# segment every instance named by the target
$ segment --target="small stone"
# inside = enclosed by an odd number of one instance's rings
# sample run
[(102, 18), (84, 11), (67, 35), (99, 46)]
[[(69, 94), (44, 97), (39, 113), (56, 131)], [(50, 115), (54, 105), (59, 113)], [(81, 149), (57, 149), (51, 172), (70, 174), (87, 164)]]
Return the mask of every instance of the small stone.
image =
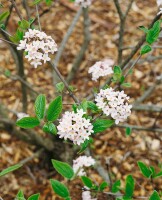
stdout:
[(157, 139), (153, 139), (151, 145), (151, 149), (154, 150), (158, 150), (160, 147), (160, 141)]

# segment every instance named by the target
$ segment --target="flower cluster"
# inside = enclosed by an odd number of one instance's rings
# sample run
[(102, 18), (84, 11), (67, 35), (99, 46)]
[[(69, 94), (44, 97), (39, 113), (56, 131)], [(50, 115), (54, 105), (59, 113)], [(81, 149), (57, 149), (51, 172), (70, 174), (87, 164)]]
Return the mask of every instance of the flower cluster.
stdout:
[(42, 60), (45, 64), (48, 61), (50, 61), (49, 53), (53, 53), (52, 54), (57, 51), (57, 45), (51, 36), (47, 36), (45, 33), (38, 30), (34, 30), (30, 29), (25, 34), (23, 40), (20, 40), (20, 42), (17, 48), (19, 50), (25, 50), (26, 53), (27, 51), (27, 55), (25, 56), (30, 62), (31, 60), (31, 65), (32, 65), (36, 68), (37, 66), (42, 64)]
[(91, 192), (87, 190), (89, 190), (89, 188), (88, 187), (84, 187), (85, 191), (82, 191), (82, 200), (98, 200), (95, 198), (92, 199), (91, 194)]
[(108, 116), (110, 115), (114, 120), (115, 118), (115, 123), (117, 124), (126, 120), (127, 118), (131, 113), (131, 111), (132, 105), (130, 105), (128, 104), (129, 98), (124, 92), (125, 91), (115, 91), (111, 88), (108, 88), (104, 90), (102, 89), (101, 88), (100, 93), (98, 93), (95, 99), (97, 107), (98, 106), (101, 110), (102, 108), (103, 113)]
[(112, 59), (105, 59), (107, 60), (97, 62), (91, 67), (89, 69), (88, 73), (92, 73), (92, 80), (97, 81), (98, 78), (101, 77), (106, 76), (113, 73), (112, 64), (113, 66), (114, 62)]
[(162, 13), (162, 8), (160, 8), (160, 10), (157, 14), (157, 15), (161, 15)]
[(157, 0), (157, 4), (158, 6), (162, 5), (162, 0)]
[(86, 8), (91, 5), (92, 1), (93, 0), (75, 0), (75, 5), (78, 6), (78, 5), (83, 7)]
[(89, 167), (95, 164), (95, 160), (90, 156), (89, 157), (85, 156), (80, 156), (75, 160), (73, 160), (73, 169), (75, 173), (77, 173), (78, 176), (82, 176), (86, 175), (86, 172), (84, 171), (84, 167)]
[(70, 112), (69, 111), (65, 112), (65, 113), (60, 121), (58, 127), (57, 125), (58, 130), (58, 134), (60, 138), (68, 139), (72, 141), (73, 141), (74, 144), (78, 144), (79, 145), (85, 141), (85, 140), (90, 138), (88, 137), (94, 132), (92, 124), (91, 124), (89, 119), (84, 118), (83, 116), (85, 113), (82, 109), (78, 109), (76, 114), (74, 111)]

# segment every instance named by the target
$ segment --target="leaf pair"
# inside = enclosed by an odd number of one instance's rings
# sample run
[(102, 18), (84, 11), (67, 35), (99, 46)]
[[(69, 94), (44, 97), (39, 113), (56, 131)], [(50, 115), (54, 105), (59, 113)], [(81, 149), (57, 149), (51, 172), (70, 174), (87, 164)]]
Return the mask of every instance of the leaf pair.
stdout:
[[(74, 172), (71, 166), (64, 162), (56, 161), (58, 160), (52, 160), (53, 167), (54, 167), (56, 171), (64, 177), (70, 180), (71, 179), (73, 178), (74, 174)], [(56, 180), (52, 180), (52, 179), (50, 180), (52, 188), (56, 194), (63, 198), (67, 200), (71, 200), (68, 188), (63, 184), (60, 182)]]
[(56, 134), (57, 131), (55, 126), (52, 122), (58, 119), (58, 118), (62, 111), (62, 97), (60, 96), (57, 97), (50, 103), (48, 107), (47, 112), (46, 111), (46, 99), (45, 95), (41, 94), (36, 98), (35, 105), (35, 111), (36, 117), (25, 117), (21, 119), (16, 122), (16, 125), (22, 128), (33, 128), (39, 125), (40, 124), (40, 120), (43, 120), (45, 116), (45, 111), (46, 112), (46, 116), (47, 121), (44, 125), (43, 127), (43, 131), (48, 132), (54, 134)]
[[(22, 190), (20, 190), (17, 195), (15, 199), (16, 200), (26, 200), (25, 198)], [(40, 194), (38, 193), (36, 194), (34, 194), (30, 196), (27, 200), (35, 200), (39, 200)]]
[(160, 32), (160, 27), (161, 21), (159, 20), (155, 22), (152, 28), (148, 30), (148, 29), (143, 26), (139, 27), (142, 30), (146, 33), (146, 42), (149, 44), (144, 45), (141, 49), (140, 54), (143, 55), (151, 51), (152, 49), (153, 48), (149, 45), (151, 45), (158, 39)]
[[(126, 178), (125, 188), (124, 189), (125, 193), (123, 197), (122, 198), (122, 199), (127, 200), (131, 200), (133, 196), (135, 186), (135, 182), (133, 177), (131, 176), (133, 175), (128, 175)], [(119, 192), (121, 188), (120, 189), (121, 185), (121, 181), (119, 180), (117, 180), (112, 186), (112, 192), (115, 193)]]
[(149, 167), (142, 162), (140, 160), (138, 163), (137, 161), (138, 167), (139, 167), (141, 172), (142, 172), (143, 176), (145, 176), (147, 178), (152, 178), (150, 177), (154, 178), (157, 178), (162, 176), (162, 171), (161, 171), (157, 173), (155, 171), (154, 167), (152, 166)]

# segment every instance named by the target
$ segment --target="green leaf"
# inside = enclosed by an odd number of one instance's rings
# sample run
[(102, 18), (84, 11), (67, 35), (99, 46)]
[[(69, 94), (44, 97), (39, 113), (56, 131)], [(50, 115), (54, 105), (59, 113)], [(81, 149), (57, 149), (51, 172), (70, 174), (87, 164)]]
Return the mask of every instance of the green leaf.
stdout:
[(126, 198), (131, 198), (133, 195), (135, 184), (134, 177), (133, 179), (132, 175), (128, 175), (126, 179), (125, 195)]
[(40, 123), (40, 122), (37, 118), (33, 117), (25, 117), (21, 119), (16, 122), (16, 125), (20, 127), (25, 129), (29, 128), (33, 128), (39, 125)]
[(123, 76), (121, 76), (120, 80), (120, 84), (123, 84), (125, 80), (125, 77)]
[(142, 173), (146, 178), (150, 178), (150, 177), (152, 173), (150, 169), (142, 162), (138, 161), (140, 162), (137, 162), (138, 166), (140, 169), (140, 170)]
[(114, 70), (113, 68), (114, 74), (120, 74), (121, 76), (122, 72), (122, 71), (120, 67), (118, 66), (114, 66)]
[(49, 7), (52, 3), (52, 0), (45, 0), (46, 3)]
[(162, 171), (161, 171), (155, 175), (154, 178), (157, 178), (162, 176)]
[(85, 142), (81, 144), (81, 148), (79, 152), (78, 153), (80, 154), (84, 152), (85, 150), (89, 145), (89, 144), (93, 142), (93, 139), (91, 138), (90, 137), (88, 141), (88, 139), (84, 141)]
[(120, 190), (121, 182), (122, 181), (118, 180), (112, 185), (112, 187), (111, 191), (114, 193), (116, 193)]
[(50, 181), (52, 188), (56, 194), (64, 198), (68, 198), (69, 197), (69, 193), (68, 189), (65, 185), (60, 182), (56, 180), (52, 180), (52, 178)]
[(7, 69), (6, 69), (4, 73), (4, 74), (6, 77), (10, 77), (11, 75), (11, 71)]
[(146, 33), (148, 33), (149, 30), (145, 27), (143, 26), (139, 26), (138, 28)]
[(155, 176), (155, 168), (152, 166), (149, 167), (149, 168), (151, 172), (153, 179)]
[(45, 123), (43, 127), (43, 131), (47, 133), (56, 134), (57, 132), (56, 126), (51, 122), (46, 122), (48, 123)]
[(92, 188), (93, 184), (91, 179), (85, 176), (81, 176), (81, 181), (82, 179), (83, 184), (89, 188)]
[(87, 110), (87, 105), (88, 107), (87, 102), (85, 99), (81, 102), (80, 108), (82, 108), (86, 113)]
[(72, 200), (70, 199), (72, 198), (68, 197), (64, 200)]
[(146, 41), (150, 44), (154, 43), (158, 38), (159, 37), (160, 29), (160, 21), (159, 20), (155, 22), (153, 26), (148, 32), (146, 36)]
[(95, 112), (98, 112), (99, 110), (99, 109), (95, 103), (91, 101), (87, 101), (87, 108)]
[(56, 99), (51, 102), (48, 108), (47, 113), (47, 120), (50, 121), (56, 121), (54, 120), (58, 119), (59, 116), (62, 111), (62, 97), (60, 96), (59, 95)]
[(106, 129), (112, 127), (110, 126), (114, 125), (114, 120), (102, 119), (98, 119), (92, 124), (93, 126), (94, 134), (97, 133), (105, 131)]
[(126, 136), (130, 136), (132, 132), (132, 129), (130, 127), (126, 127)]
[(52, 160), (53, 167), (54, 167), (56, 171), (64, 177), (68, 179), (70, 179), (74, 176), (74, 172), (71, 166), (64, 162), (61, 162), (56, 160)]
[(46, 103), (46, 99), (45, 95), (41, 94), (36, 98), (35, 105), (34, 104), (35, 108), (35, 113), (38, 118), (39, 119), (43, 119), (44, 117)]
[(102, 191), (107, 187), (108, 187), (108, 183), (104, 181), (104, 182), (101, 183), (99, 187), (99, 190)]
[(0, 14), (0, 22), (4, 21), (9, 15), (11, 13), (8, 11), (6, 11)]
[(12, 166), (11, 166), (6, 169), (5, 169), (0, 172), (0, 177), (5, 175), (9, 173), (18, 169), (24, 165), (20, 164), (17, 164)]
[(149, 200), (160, 200), (160, 197), (157, 191), (154, 191), (150, 197)]
[(41, 2), (43, 1), (41, 0), (34, 0), (33, 5), (36, 5), (40, 3)]
[(16, 200), (27, 200), (25, 198), (22, 190), (19, 190), (15, 199)]
[(121, 86), (126, 87), (131, 87), (132, 86), (131, 83), (122, 83)]
[(9, 37), (10, 40), (14, 43), (18, 43), (20, 40), (17, 34), (13, 34), (15, 35)]
[(28, 200), (39, 200), (40, 194), (38, 193), (39, 194), (34, 194), (29, 197)]
[(19, 27), (23, 29), (27, 29), (30, 28), (30, 23), (27, 21), (23, 19), (23, 20), (19, 22)]
[(141, 55), (143, 55), (151, 51), (152, 49), (150, 45), (147, 45), (143, 46), (140, 52)]
[(61, 82), (56, 84), (57, 92), (63, 92), (64, 88), (64, 84), (65, 83)]

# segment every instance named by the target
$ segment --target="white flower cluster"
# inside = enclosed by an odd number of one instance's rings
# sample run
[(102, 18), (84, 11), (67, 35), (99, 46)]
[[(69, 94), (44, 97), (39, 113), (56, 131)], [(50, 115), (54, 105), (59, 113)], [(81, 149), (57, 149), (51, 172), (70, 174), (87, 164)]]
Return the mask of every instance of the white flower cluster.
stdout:
[(60, 121), (58, 127), (57, 125), (58, 130), (58, 134), (60, 138), (68, 139), (72, 141), (73, 141), (74, 144), (78, 144), (79, 145), (85, 141), (85, 140), (90, 138), (88, 137), (94, 132), (92, 124), (91, 124), (89, 119), (84, 118), (83, 115), (86, 113), (82, 110), (84, 109), (78, 109), (76, 114), (74, 111), (70, 112), (69, 111), (65, 112), (65, 113)]
[(130, 105), (128, 104), (129, 98), (124, 92), (125, 91), (115, 91), (111, 88), (108, 88), (104, 90), (102, 89), (101, 88), (100, 93), (98, 93), (95, 99), (97, 107), (98, 106), (101, 110), (102, 108), (103, 113), (108, 116), (110, 115), (114, 120), (115, 118), (115, 123), (117, 124), (126, 120), (127, 118), (131, 113), (131, 111), (132, 105)]
[(156, 0), (158, 6), (162, 5), (162, 0)]
[(86, 190), (87, 188), (87, 191), (82, 191), (82, 200), (92, 200), (97, 200), (97, 198), (94, 198), (92, 199), (91, 194), (90, 190), (89, 192), (88, 190), (89, 188), (88, 187), (84, 187)]
[(92, 1), (93, 0), (75, 0), (75, 5), (77, 6), (81, 6), (85, 8), (86, 8), (91, 5)]
[(29, 117), (29, 115), (25, 113), (19, 112), (21, 113), (18, 113), (16, 114), (18, 119), (16, 120), (19, 120), (25, 117)]
[(92, 80), (97, 81), (98, 78), (101, 77), (106, 76), (113, 73), (112, 64), (113, 66), (114, 62), (112, 59), (105, 59), (107, 60), (97, 62), (91, 67), (89, 69), (88, 73), (92, 73)]
[(160, 11), (156, 14), (158, 15), (162, 14), (162, 8), (160, 8)]
[(25, 50), (26, 53), (27, 51), (27, 55), (24, 57), (27, 58), (30, 62), (31, 60), (31, 65), (34, 65), (35, 69), (38, 65), (42, 65), (42, 61), (44, 61), (45, 64), (47, 62), (45, 61), (50, 61), (49, 53), (53, 53), (52, 54), (57, 51), (57, 45), (51, 36), (47, 36), (45, 33), (38, 30), (34, 30), (30, 29), (25, 34), (23, 40), (20, 40), (20, 42), (17, 48), (19, 50)]
[(85, 156), (80, 156), (75, 160), (73, 160), (73, 169), (75, 173), (77, 173), (78, 176), (82, 176), (86, 175), (86, 172), (84, 171), (84, 167), (89, 167), (95, 164), (95, 160), (90, 156), (89, 157)]

